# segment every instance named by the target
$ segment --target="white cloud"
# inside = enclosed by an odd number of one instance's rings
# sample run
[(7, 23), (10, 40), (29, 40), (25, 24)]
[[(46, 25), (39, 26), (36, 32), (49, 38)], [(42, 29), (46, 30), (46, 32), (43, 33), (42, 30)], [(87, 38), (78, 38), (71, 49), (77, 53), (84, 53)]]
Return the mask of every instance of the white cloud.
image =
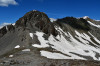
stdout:
[(12, 23), (2, 23), (1, 25), (0, 23), (0, 28), (2, 28), (2, 27), (10, 24)]
[(0, 6), (6, 6), (6, 7), (10, 5), (17, 5), (18, 3), (14, 0), (0, 0)]

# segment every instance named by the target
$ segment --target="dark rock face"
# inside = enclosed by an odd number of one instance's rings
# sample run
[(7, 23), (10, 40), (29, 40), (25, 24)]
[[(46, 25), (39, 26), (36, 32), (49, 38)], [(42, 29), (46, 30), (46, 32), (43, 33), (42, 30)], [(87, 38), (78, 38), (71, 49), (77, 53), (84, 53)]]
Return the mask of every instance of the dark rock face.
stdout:
[(54, 26), (51, 22), (47, 23), (45, 23), (44, 21), (40, 21), (38, 22), (34, 25), (45, 33), (50, 35), (51, 34), (55, 36), (57, 35), (57, 31), (55, 30)]
[(37, 11), (31, 11), (27, 13), (21, 18), (16, 22), (16, 26), (25, 26), (23, 27), (27, 26), (27, 23), (31, 22), (35, 23), (39, 21), (42, 21), (46, 23), (50, 23), (50, 21), (48, 17), (45, 13)]
[(17, 26), (24, 27), (28, 27), (28, 29), (31, 25), (31, 28), (35, 28), (33, 27), (37, 28), (45, 33), (49, 35), (51, 34), (55, 36), (57, 35), (57, 33), (53, 25), (50, 21), (48, 17), (45, 13), (37, 11), (31, 11), (27, 13), (21, 18), (17, 21), (15, 26), (19, 27)]
[(12, 25), (7, 25), (7, 26), (8, 31), (12, 31), (16, 28)]
[(6, 25), (8, 26), (4, 26), (4, 27), (0, 29), (0, 37), (1, 37), (7, 33), (8, 31), (12, 31), (16, 28), (12, 25)]
[(68, 24), (72, 27), (77, 29), (84, 30), (88, 30), (86, 31), (90, 30), (89, 25), (89, 23), (84, 19), (83, 18), (77, 19), (73, 17), (65, 17), (67, 18), (59, 19), (58, 18), (57, 23), (60, 22)]
[(0, 29), (0, 37), (1, 37), (7, 33), (7, 30), (5, 25), (4, 27)]

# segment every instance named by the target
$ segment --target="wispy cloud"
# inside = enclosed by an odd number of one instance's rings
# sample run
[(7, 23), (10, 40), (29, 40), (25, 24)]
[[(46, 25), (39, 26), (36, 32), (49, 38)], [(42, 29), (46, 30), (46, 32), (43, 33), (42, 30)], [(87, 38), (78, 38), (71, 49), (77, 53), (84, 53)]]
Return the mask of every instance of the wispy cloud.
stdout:
[(0, 0), (0, 6), (4, 6), (8, 7), (10, 5), (17, 5), (18, 3), (14, 0)]

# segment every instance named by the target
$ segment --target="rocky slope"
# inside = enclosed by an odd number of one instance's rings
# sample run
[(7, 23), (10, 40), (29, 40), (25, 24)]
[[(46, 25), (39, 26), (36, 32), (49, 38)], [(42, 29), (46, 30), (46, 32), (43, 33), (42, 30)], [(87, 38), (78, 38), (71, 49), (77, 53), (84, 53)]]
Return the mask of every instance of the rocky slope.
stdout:
[(23, 66), (62, 66), (100, 66), (99, 59), (100, 61), (100, 27), (99, 27), (100, 25), (98, 21), (93, 20), (89, 18), (82, 18), (66, 17), (61, 19), (53, 20), (55, 21), (50, 20), (46, 14), (45, 13), (34, 10), (27, 13), (22, 17), (18, 20), (16, 21), (15, 25), (7, 25), (0, 29), (0, 60), (1, 66)]

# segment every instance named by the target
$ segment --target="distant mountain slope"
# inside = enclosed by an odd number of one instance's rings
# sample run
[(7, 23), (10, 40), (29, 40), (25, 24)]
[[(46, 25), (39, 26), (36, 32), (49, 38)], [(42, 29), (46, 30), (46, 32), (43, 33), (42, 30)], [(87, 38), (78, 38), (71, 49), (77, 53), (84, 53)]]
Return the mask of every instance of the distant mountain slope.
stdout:
[(67, 66), (71, 66), (73, 65), (80, 66), (84, 65), (91, 66), (91, 65), (98, 66), (100, 65), (99, 60), (100, 62), (100, 30), (99, 25), (100, 25), (98, 21), (95, 21), (89, 18), (79, 18), (79, 19), (72, 17), (67, 17), (60, 19), (54, 20), (51, 22), (47, 15), (45, 13), (41, 12), (34, 10), (36, 11), (31, 11), (27, 13), (22, 17), (18, 20), (16, 21), (15, 25), (7, 25), (0, 29), (0, 56), (1, 60), (0, 61), (1, 65), (5, 65), (23, 66), (21, 65), (28, 66), (60, 66), (58, 65)]

